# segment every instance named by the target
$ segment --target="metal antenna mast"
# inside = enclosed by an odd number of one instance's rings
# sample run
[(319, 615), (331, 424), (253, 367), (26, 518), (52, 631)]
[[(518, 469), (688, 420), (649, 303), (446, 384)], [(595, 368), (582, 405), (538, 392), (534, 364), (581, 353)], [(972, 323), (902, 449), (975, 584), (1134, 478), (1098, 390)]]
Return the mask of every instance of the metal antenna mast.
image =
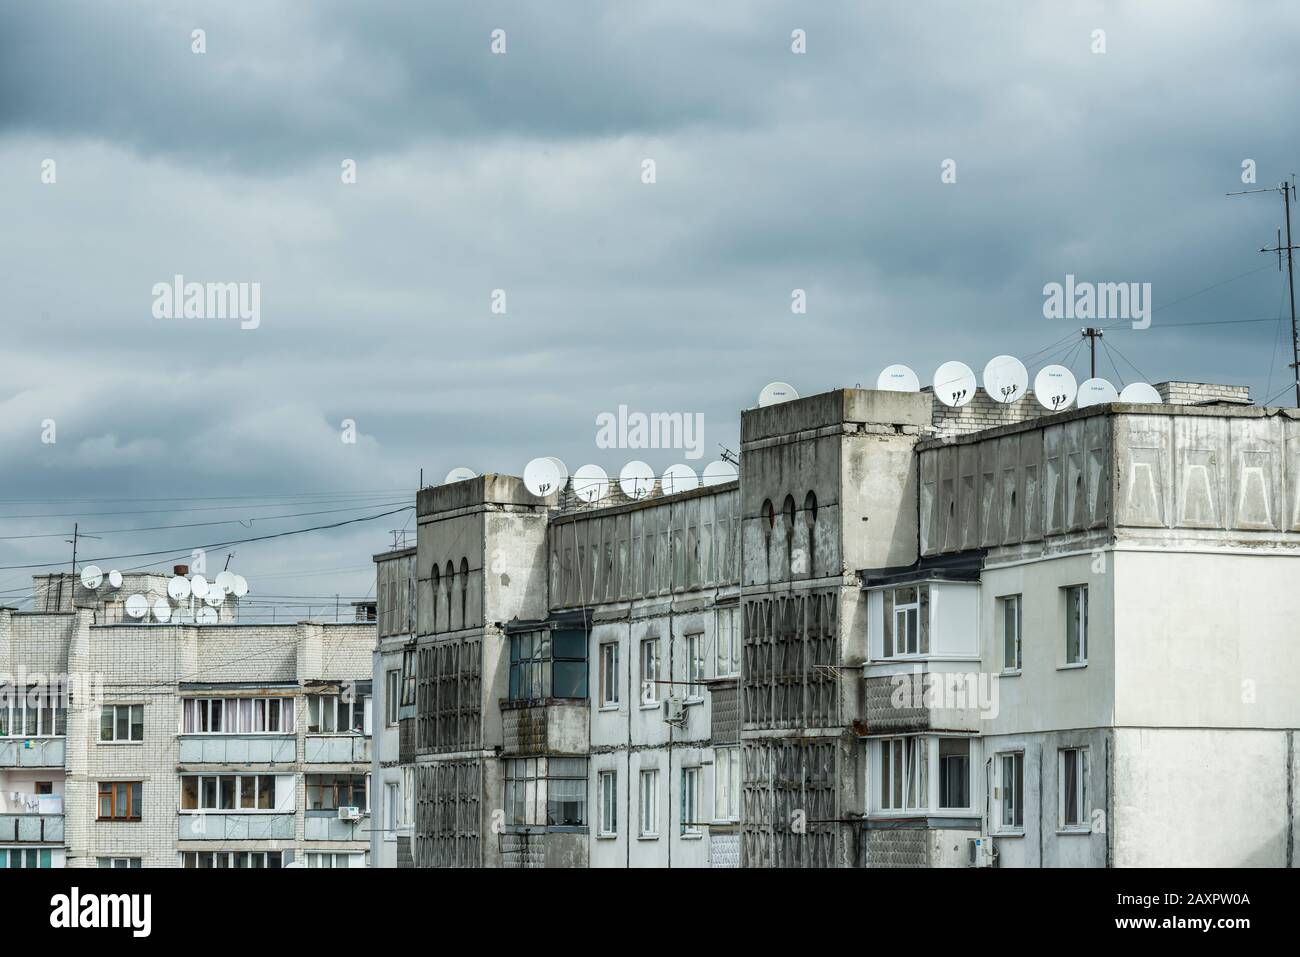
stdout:
[(1300, 407), (1300, 333), (1297, 328), (1297, 320), (1295, 302), (1293, 262), (1293, 250), (1297, 248), (1292, 242), (1291, 221), (1291, 205), (1296, 196), (1295, 177), (1293, 172), (1290, 182), (1283, 182), (1274, 187), (1262, 188), (1228, 193), (1229, 196), (1253, 193), (1280, 192), (1284, 200), (1286, 244), (1282, 246), (1280, 233), (1277, 246), (1261, 248), (1260, 252), (1276, 252), (1279, 259), (1279, 270), (1281, 266), (1281, 253), (1285, 250), (1291, 317), (1293, 361), (1287, 366), (1292, 369), (1295, 382), (1296, 407)]
[(1090, 348), (1090, 378), (1096, 378), (1096, 352), (1097, 340), (1103, 337), (1103, 332), (1100, 328), (1092, 327), (1088, 327), (1081, 330), (1081, 336), (1090, 340), (1089, 344)]

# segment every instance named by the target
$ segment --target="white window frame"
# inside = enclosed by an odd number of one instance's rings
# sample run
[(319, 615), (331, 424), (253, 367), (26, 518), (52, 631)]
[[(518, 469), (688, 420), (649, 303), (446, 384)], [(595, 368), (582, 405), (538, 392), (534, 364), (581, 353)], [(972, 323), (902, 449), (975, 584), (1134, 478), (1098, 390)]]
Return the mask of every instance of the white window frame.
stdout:
[[(180, 733), (187, 736), (254, 735), (294, 735), (296, 730), (296, 699), (290, 696), (225, 697), (215, 696), (181, 697), (180, 718)], [(221, 702), (221, 729), (213, 730), (213, 702)], [(256, 730), (252, 727), (246, 727), (243, 703), (248, 703), (248, 721), (255, 725), (260, 711), (264, 730)], [(268, 729), (273, 703), (278, 703), (279, 720), (275, 729)], [(186, 715), (192, 712), (196, 718), (194, 730), (186, 730)], [(200, 716), (206, 719), (207, 730), (199, 730)], [(235, 715), (233, 722), (226, 720), (229, 714)]]
[(656, 767), (649, 769), (641, 769), (639, 775), (639, 838), (649, 840), (658, 839), (659, 835), (659, 771)]
[[(976, 797), (975, 776), (974, 771), (977, 757), (975, 739), (969, 736), (957, 735), (939, 735), (934, 737), (933, 749), (935, 805), (939, 814), (954, 813), (967, 813), (975, 810)], [(944, 757), (942, 753), (942, 745), (944, 741), (964, 741), (967, 747), (966, 760), (966, 782), (967, 806), (951, 806), (944, 803), (943, 777)]]
[(681, 767), (680, 836), (684, 838), (701, 838), (703, 832), (700, 819), (701, 815), (701, 768), (697, 765)]
[[(314, 694), (308, 696), (307, 734), (321, 734), (354, 735), (371, 736), (371, 695), (355, 693), (350, 701), (345, 700), (345, 695), (340, 694)], [(332, 711), (332, 728), (324, 728), (326, 716)], [(362, 726), (360, 731), (352, 726), (360, 715)]]
[(717, 609), (715, 632), (717, 647), (715, 661), (715, 677), (729, 677), (738, 676), (740, 672), (740, 653), (741, 649), (738, 606)]
[(598, 838), (617, 838), (617, 770), (602, 770), (597, 773)]
[[(295, 775), (269, 772), (243, 773), (207, 773), (199, 774), (179, 774), (180, 782), (178, 808), (179, 814), (284, 814), (294, 812), (294, 807), (282, 808), (277, 805), (277, 796), (282, 793), (292, 794), (296, 789), (296, 781), (285, 792), (277, 779), (294, 777)], [(234, 806), (227, 808), (221, 807), (222, 778), (234, 778)], [(185, 779), (195, 779), (197, 783), (196, 807), (191, 808), (184, 807)], [(244, 779), (254, 778), (254, 807), (248, 808), (242, 806)], [(216, 806), (205, 806), (205, 782), (209, 779), (216, 779)], [(259, 799), (268, 788), (271, 798), (270, 807), (258, 807)]]
[[(1065, 593), (1066, 624), (1065, 631), (1065, 666), (1070, 667), (1085, 667), (1088, 662), (1089, 589), (1086, 584), (1068, 586), (1064, 589)], [(1076, 630), (1077, 640), (1077, 656), (1071, 659), (1070, 634), (1072, 626)], [(1074, 615), (1070, 612), (1072, 600), (1075, 601)]]
[[(285, 867), (284, 851), (242, 851), (206, 850), (204, 851), (182, 851), (179, 855), (181, 868), (186, 868), (186, 858), (192, 854), (196, 869), (199, 858), (206, 857), (212, 860), (207, 869), (276, 869)], [(245, 868), (235, 866), (234, 862), (243, 855), (248, 855), (249, 866)], [(251, 867), (252, 860), (260, 857), (264, 861), (261, 868)], [(218, 858), (227, 861), (219, 868), (215, 867)], [(269, 866), (272, 859), (278, 862), (274, 867)]]
[[(929, 814), (930, 796), (930, 739), (923, 735), (904, 735), (877, 739), (871, 741), (873, 754), (872, 767), (876, 775), (874, 783), (870, 791), (873, 805), (881, 814), (904, 815)], [(901, 777), (902, 786), (900, 803), (895, 803), (896, 788), (893, 783)]]
[[(1023, 627), (1023, 594), (1000, 596), (997, 600), (1001, 639), (1002, 674), (1012, 675), (1021, 673), (1023, 662), (1022, 631)], [(1013, 640), (1014, 652), (1014, 661), (1007, 661), (1008, 639)]]
[[(1022, 834), (1024, 830), (1025, 809), (1024, 804), (1024, 766), (1025, 752), (1021, 750), (996, 752), (995, 771), (998, 789), (997, 798), (996, 831), (1000, 833), (1013, 834)], [(1011, 812), (1011, 822), (1006, 822), (1009, 808)], [(1018, 811), (1019, 824), (1015, 820)], [(1019, 767), (1019, 774), (1014, 773)]]
[(713, 820), (718, 823), (730, 824), (739, 822), (740, 772), (741, 750), (739, 746), (714, 748), (714, 787)]
[(122, 856), (101, 856), (96, 859), (98, 869), (137, 869), (142, 868), (142, 858), (137, 856), (132, 857)]
[(704, 700), (705, 689), (703, 682), (706, 676), (704, 646), (704, 634), (701, 630), (685, 634), (686, 670), (685, 702), (698, 703)]
[(640, 649), (640, 666), (641, 688), (640, 700), (642, 708), (652, 708), (660, 705), (659, 686), (658, 682), (661, 675), (661, 662), (658, 637), (649, 637), (641, 640)]
[(401, 679), (401, 668), (387, 670), (385, 676), (385, 722), (387, 727), (395, 727), (399, 724)]
[[(1087, 783), (1088, 765), (1088, 747), (1058, 748), (1058, 831), (1073, 833), (1086, 832), (1090, 830), (1090, 809), (1087, 805), (1088, 795)], [(1072, 821), (1067, 820), (1067, 805), (1069, 796), (1066, 781), (1066, 766), (1072, 759), (1075, 763), (1073, 797), (1076, 804), (1077, 820)]]
[[(143, 703), (108, 703), (101, 705), (100, 734), (97, 738), (97, 744), (141, 744), (144, 740), (144, 726)], [(113, 713), (112, 724), (112, 737), (106, 739), (102, 738), (103, 712), (111, 709)], [(124, 709), (127, 713), (127, 729), (128, 735), (125, 739), (117, 736), (119, 709)], [(136, 708), (140, 709), (140, 717), (141, 738), (130, 737), (134, 726), (132, 713)]]
[(605, 709), (618, 709), (620, 702), (620, 693), (618, 677), (619, 665), (619, 643), (615, 641), (600, 643), (599, 658), (599, 691), (601, 698), (600, 708)]
[(385, 782), (384, 806), (385, 816), (385, 827), (384, 840), (395, 841), (397, 836), (397, 831), (401, 823), (402, 799), (400, 791), (400, 782)]

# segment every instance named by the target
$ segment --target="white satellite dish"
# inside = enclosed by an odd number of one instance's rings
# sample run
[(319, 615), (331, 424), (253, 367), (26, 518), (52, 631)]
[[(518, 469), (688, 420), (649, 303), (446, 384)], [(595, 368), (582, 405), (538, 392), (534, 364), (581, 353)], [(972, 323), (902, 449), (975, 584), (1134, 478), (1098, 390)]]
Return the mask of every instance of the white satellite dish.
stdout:
[(619, 484), (624, 494), (633, 499), (641, 499), (650, 495), (654, 488), (656, 475), (649, 465), (641, 461), (633, 461), (626, 464), (620, 472)]
[(770, 406), (799, 398), (797, 391), (787, 383), (781, 382), (772, 382), (765, 386), (761, 391), (758, 398), (758, 403), (760, 407)]
[(194, 620), (194, 614), (192, 609), (187, 605), (178, 605), (173, 611), (173, 620), (178, 623), (192, 623)]
[(458, 467), (451, 470), (447, 475), (443, 484), (450, 484), (475, 478), (477, 477), (476, 473), (471, 469), (463, 467)]
[(920, 385), (918, 375), (909, 367), (902, 364), (894, 364), (884, 368), (877, 378), (877, 390), (915, 392), (919, 391)]
[(236, 574), (232, 594), (238, 598), (243, 597), (247, 594), (249, 589), (247, 581), (242, 575)]
[(1025, 395), (1028, 385), (1028, 373), (1023, 363), (1015, 356), (1001, 355), (990, 360), (985, 367), (983, 377), (983, 386), (985, 391), (994, 401), (1004, 404), (1014, 403)]
[(610, 485), (609, 477), (602, 467), (592, 464), (580, 466), (573, 476), (573, 485), (576, 495), (585, 502), (594, 503), (604, 498), (608, 493)]
[(125, 610), (128, 616), (135, 619), (141, 619), (148, 613), (149, 603), (146, 597), (141, 594), (133, 594), (126, 601), (125, 606)]
[(171, 608), (167, 601), (163, 598), (159, 597), (153, 602), (153, 611), (155, 619), (160, 622), (165, 623), (169, 621), (171, 617)]
[(975, 397), (976, 381), (974, 373), (966, 364), (958, 361), (949, 361), (942, 364), (935, 372), (932, 382), (934, 393), (944, 405), (951, 407), (963, 407)]
[(1120, 401), (1131, 403), (1148, 404), (1162, 404), (1162, 399), (1155, 387), (1145, 382), (1133, 382), (1124, 387), (1121, 391), (1119, 397)]
[(661, 480), (661, 484), (665, 494), (670, 494), (692, 490), (699, 487), (700, 481), (696, 472), (686, 464), (674, 464), (666, 470)]
[(235, 581), (235, 575), (227, 570), (224, 570), (216, 576), (215, 583), (222, 593), (227, 595), (233, 592)]
[(194, 575), (190, 581), (191, 593), (198, 598), (202, 598), (209, 592), (209, 584), (204, 576), (200, 575)]
[(528, 490), (534, 495), (543, 496), (557, 492), (561, 486), (562, 482), (560, 470), (552, 458), (535, 458), (528, 463), (524, 471), (524, 482)]
[(708, 464), (703, 471), (703, 485), (712, 486), (734, 481), (738, 478), (738, 472), (735, 466), (725, 460), (718, 460)]
[(84, 568), (81, 574), (81, 582), (84, 587), (91, 590), (97, 589), (103, 581), (103, 574), (100, 568), (95, 565), (89, 565)]
[(121, 572), (115, 569), (109, 572), (108, 577), (108, 581), (110, 588), (117, 589), (121, 587), (123, 581), (123, 577)]
[(1091, 378), (1086, 380), (1078, 387), (1077, 404), (1079, 408), (1118, 401), (1119, 395), (1114, 385), (1104, 378)]
[(564, 462), (557, 457), (551, 456), (547, 456), (555, 465), (560, 475), (559, 486), (557, 486), (561, 489), (565, 488), (570, 478), (570, 474)]
[(1073, 373), (1066, 367), (1054, 364), (1045, 367), (1038, 372), (1034, 381), (1034, 391), (1036, 399), (1043, 407), (1052, 411), (1060, 411), (1069, 407), (1078, 393), (1078, 387)]
[(211, 588), (202, 600), (209, 606), (215, 608), (219, 608), (225, 600), (225, 593), (219, 588)]
[(203, 625), (216, 624), (218, 621), (218, 616), (215, 609), (205, 605), (196, 612), (196, 619), (197, 623)]
[(191, 590), (190, 582), (182, 576), (175, 576), (169, 580), (167, 588), (168, 595), (175, 601), (181, 601), (190, 596)]

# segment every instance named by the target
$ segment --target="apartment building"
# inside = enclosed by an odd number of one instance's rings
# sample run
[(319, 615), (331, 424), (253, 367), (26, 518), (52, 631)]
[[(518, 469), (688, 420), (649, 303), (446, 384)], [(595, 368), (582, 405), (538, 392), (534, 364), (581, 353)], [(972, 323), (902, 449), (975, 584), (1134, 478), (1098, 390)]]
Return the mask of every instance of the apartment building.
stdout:
[(237, 599), (229, 596), (215, 624), (165, 622), (121, 614), (126, 594), (166, 601), (169, 576), (127, 574), (119, 589), (87, 589), (72, 575), (44, 576), (36, 582), (34, 611), (0, 608), (0, 664), (6, 708), (0, 726), (0, 838), (9, 866), (67, 867), (361, 867), (367, 864), (370, 813), (371, 659), (376, 629), (372, 623), (241, 623)]
[[(495, 474), (420, 492), (415, 581), (414, 866), (658, 866), (763, 867), (1289, 865), (1294, 862), (1300, 662), (1288, 646), (1299, 635), (1300, 593), (1289, 587), (1300, 567), (1300, 419), (1294, 410), (1254, 408), (1241, 388), (1162, 382), (1160, 405), (1114, 403), (1049, 414), (1030, 397), (1006, 406), (981, 393), (966, 407), (949, 409), (928, 393), (840, 390), (743, 412), (740, 481), (632, 502), (616, 496), (594, 506), (530, 494), (519, 479)], [(404, 688), (397, 649), (410, 646), (397, 625), (385, 669)]]
[(414, 814), (414, 753), (416, 674), (416, 548), (404, 546), (373, 556), (376, 567), (377, 642), (373, 655), (372, 683), (375, 727), (371, 777), (377, 806), (372, 815), (374, 825), (370, 830), (371, 866), (388, 868), (413, 866), (412, 846)]

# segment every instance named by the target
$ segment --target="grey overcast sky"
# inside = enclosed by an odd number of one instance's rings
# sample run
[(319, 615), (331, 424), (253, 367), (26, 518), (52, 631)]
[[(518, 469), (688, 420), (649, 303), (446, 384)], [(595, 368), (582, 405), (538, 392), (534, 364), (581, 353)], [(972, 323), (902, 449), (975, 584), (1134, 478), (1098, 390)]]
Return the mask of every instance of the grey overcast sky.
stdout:
[[(885, 364), (907, 362), (926, 380), (943, 359), (961, 359), (978, 371), (996, 353), (1035, 357), (1029, 371), (1065, 355), (1080, 322), (1043, 318), (1043, 284), (1064, 279), (1151, 282), (1155, 309), (1151, 329), (1114, 328), (1105, 340), (1133, 365), (1101, 359), (1101, 374), (1124, 381), (1178, 378), (1248, 384), (1256, 400), (1288, 401), (1282, 277), (1260, 247), (1272, 243), (1282, 214), (1278, 194), (1227, 199), (1252, 159), (1260, 186), (1276, 184), (1300, 165), (1294, 109), (1300, 5), (1289, 2), (697, 2), (96, 2), (0, 0), (0, 274), (5, 320), (0, 376), (0, 603), (21, 599), (31, 573), (11, 566), (67, 560), (70, 525), (108, 533), (80, 548), (90, 558), (190, 547), (353, 518), (409, 502), (420, 470), (437, 481), (453, 466), (517, 473), (536, 455), (617, 470), (634, 457), (663, 469), (683, 454), (596, 448), (596, 415), (618, 410), (703, 413), (705, 463), (737, 442), (738, 414), (769, 380), (787, 380), (804, 394), (873, 381)], [(408, 513), (334, 531), (226, 548), (260, 595), (364, 596), (374, 581), (369, 561)], [(189, 281), (261, 283), (260, 327), (243, 330), (236, 320), (154, 318), (152, 287), (180, 273)], [(238, 518), (245, 523), (162, 530), (157, 527)], [(794, 288), (807, 290), (807, 314), (791, 314)], [(507, 313), (490, 312), (492, 290), (506, 290)], [(342, 420), (356, 420), (357, 443), (341, 442)], [(791, 52), (793, 30), (806, 31), (806, 54)], [(356, 183), (342, 183), (341, 163), (356, 160)], [(940, 182), (944, 160), (956, 161), (956, 183)], [(505, 55), (490, 50), (494, 29), (505, 30)], [(656, 183), (642, 183), (643, 160), (656, 161)], [(193, 30), (205, 30), (206, 53), (192, 53)], [(43, 421), (54, 420), (56, 442), (42, 442)], [(252, 516), (329, 513), (250, 523)], [(55, 183), (42, 182), (43, 161), (54, 160)]]

